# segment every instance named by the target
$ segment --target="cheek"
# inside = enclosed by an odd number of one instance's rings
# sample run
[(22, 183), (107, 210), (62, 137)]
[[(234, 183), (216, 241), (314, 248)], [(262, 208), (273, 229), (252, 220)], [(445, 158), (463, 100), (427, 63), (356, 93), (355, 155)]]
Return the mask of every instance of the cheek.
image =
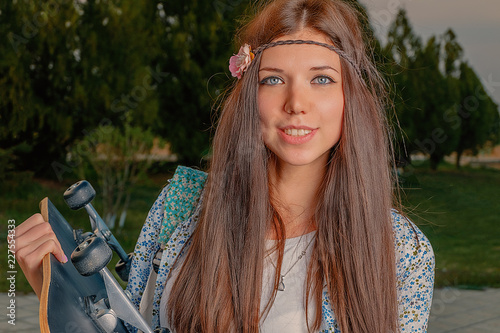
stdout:
[(323, 112), (323, 121), (327, 122), (331, 125), (336, 125), (341, 126), (343, 122), (344, 108), (344, 103), (343, 99), (337, 99), (339, 100), (329, 101), (324, 103), (322, 108)]
[(274, 110), (277, 108), (276, 102), (276, 98), (274, 98), (268, 94), (259, 94), (258, 102), (259, 116), (260, 120), (261, 128), (264, 134), (270, 128), (272, 124)]
[(266, 118), (261, 115), (260, 122), (260, 126), (262, 139), (265, 145), (267, 146), (270, 141), (272, 136), (271, 133), (272, 133), (271, 126), (271, 122)]
[(330, 101), (329, 105), (325, 105), (322, 122), (328, 126), (329, 130), (326, 139), (329, 145), (333, 145), (337, 144), (341, 137), (344, 125), (343, 126), (344, 108), (344, 103), (343, 99), (339, 99), (335, 101)]

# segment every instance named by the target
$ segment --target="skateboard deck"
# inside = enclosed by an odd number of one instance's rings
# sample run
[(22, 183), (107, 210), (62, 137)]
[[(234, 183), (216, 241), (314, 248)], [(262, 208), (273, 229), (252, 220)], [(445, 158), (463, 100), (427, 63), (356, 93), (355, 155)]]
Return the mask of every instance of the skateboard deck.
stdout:
[[(86, 312), (85, 303), (86, 297), (95, 295), (96, 299), (107, 298), (107, 292), (103, 279), (100, 274), (94, 274), (90, 276), (82, 276), (75, 268), (70, 260), (64, 264), (60, 263), (52, 254), (47, 254), (43, 260), (43, 284), (40, 300), (39, 319), (41, 333), (75, 332), (90, 333), (103, 331)], [(78, 245), (74, 238), (73, 229), (55, 207), (47, 197), (40, 202), (40, 207), (43, 218), (49, 222), (61, 245), (66, 256), (70, 258), (73, 251)], [(114, 332), (120, 333), (129, 332), (122, 321), (119, 320)]]

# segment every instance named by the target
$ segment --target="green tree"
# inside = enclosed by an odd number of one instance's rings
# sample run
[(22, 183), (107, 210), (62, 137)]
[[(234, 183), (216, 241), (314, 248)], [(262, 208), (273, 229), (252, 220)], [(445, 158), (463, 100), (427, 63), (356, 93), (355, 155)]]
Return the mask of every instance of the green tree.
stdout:
[(46, 2), (18, 1), (2, 2), (0, 30), (7, 39), (0, 44), (1, 59), (0, 64), (0, 145), (6, 149), (26, 142), (31, 149), (28, 153), (17, 155), (16, 169), (31, 169), (40, 174), (55, 176), (49, 166), (55, 161), (63, 163), (69, 145), (75, 140), (84, 136), (100, 123), (121, 126), (126, 113), (131, 113), (137, 125), (146, 126), (156, 124), (158, 111), (157, 85), (152, 78), (160, 76), (150, 68), (151, 60), (158, 52), (146, 12), (152, 10), (155, 16), (157, 9), (147, 2), (96, 0), (78, 2), (53, 0)]
[(431, 37), (422, 52), (417, 58), (415, 64), (416, 68), (420, 68), (416, 73), (417, 79), (420, 83), (419, 95), (417, 99), (420, 105), (413, 120), (415, 124), (419, 138), (413, 142), (414, 148), (430, 155), (430, 165), (431, 169), (436, 170), (439, 164), (446, 155), (450, 154), (455, 150), (458, 137), (458, 131), (452, 123), (446, 120), (446, 116), (452, 117), (456, 111), (456, 102), (459, 97), (457, 79), (445, 74), (440, 71), (440, 66), (449, 56), (445, 53), (441, 53), (442, 48), (441, 43), (436, 37)]
[(212, 122), (211, 111), (228, 82), (232, 82), (229, 75), (228, 64), (230, 56), (238, 50), (231, 40), (238, 19), (248, 6), (250, 0), (220, 1), (207, 1), (188, 0), (184, 1), (160, 2), (160, 14), (158, 18), (164, 31), (159, 41), (162, 51), (155, 63), (163, 72), (168, 73), (168, 78), (158, 86), (162, 93), (160, 97), (160, 122), (157, 129), (172, 145), (173, 149), (181, 159), (188, 163), (199, 164), (203, 154), (207, 152)]
[(460, 75), (460, 103), (457, 117), (453, 119), (455, 122), (455, 126), (459, 128), (459, 138), (456, 149), (457, 154), (456, 163), (456, 167), (460, 169), (460, 160), (464, 152), (468, 150), (475, 156), (487, 143), (494, 144), (498, 143), (500, 136), (498, 131), (499, 125), (499, 111), (498, 107), (487, 93), (484, 88), (479, 78), (474, 71), (466, 62), (462, 62), (459, 67)]
[[(1, 58), (0, 67), (0, 145), (6, 149), (24, 144), (29, 146), (24, 155), (20, 152), (14, 162), (17, 168), (35, 169), (44, 156), (52, 159), (61, 145), (54, 144), (53, 141), (64, 144), (69, 136), (73, 112), (69, 110), (65, 113), (54, 113), (53, 110), (61, 107), (70, 93), (67, 88), (65, 73), (72, 65), (66, 52), (60, 50), (66, 41), (71, 43), (71, 31), (63, 23), (55, 22), (63, 17), (70, 22), (76, 15), (70, 4), (59, 4), (57, 9), (28, 1), (7, 1), (2, 3), (1, 9), (0, 30), (3, 37), (0, 46)], [(50, 43), (57, 31), (62, 37), (61, 42), (56, 45)]]
[(393, 102), (395, 117), (391, 118), (392, 125), (395, 129), (394, 134), (394, 142), (400, 163), (405, 164), (410, 162), (410, 150), (414, 141), (419, 138), (418, 128), (415, 119), (420, 104), (418, 92), (421, 86), (419, 80), (415, 73), (419, 72), (415, 66), (417, 56), (422, 52), (422, 43), (420, 38), (415, 34), (407, 17), (405, 10), (401, 9), (396, 16), (388, 31), (386, 46), (382, 50), (383, 58), (387, 59), (384, 72), (390, 85), (390, 97)]
[(409, 152), (421, 151), (429, 156), (431, 168), (435, 170), (444, 157), (455, 150), (458, 139), (458, 129), (450, 119), (456, 118), (458, 110), (456, 106), (460, 97), (458, 83), (458, 67), (463, 53), (462, 48), (457, 41), (454, 32), (450, 29), (440, 37), (433, 36), (423, 45), (419, 37), (415, 35), (404, 10), (400, 10), (388, 32), (388, 42), (384, 49), (385, 54), (392, 60), (389, 67), (389, 77), (393, 83), (394, 106), (402, 129), (402, 134), (396, 137), (396, 145), (400, 151), (400, 155), (405, 156), (409, 161)]
[(444, 59), (444, 75), (449, 76), (458, 77), (459, 73), (459, 68), (463, 55), (463, 49), (461, 45), (457, 41), (456, 35), (452, 29), (448, 29), (441, 38), (445, 56)]
[(237, 19), (250, 4), (251, 0), (169, 2), (163, 1), (107, 0), (67, 1), (53, 0), (38, 2), (21, 0), (2, 2), (0, 9), (0, 33), (11, 38), (0, 41), (0, 146), (6, 150), (25, 142), (30, 149), (11, 161), (16, 169), (34, 169), (38, 174), (55, 175), (47, 166), (56, 163), (66, 172), (74, 167), (65, 162), (68, 147), (76, 140), (84, 137), (100, 124), (122, 127), (123, 120), (129, 113), (135, 124), (167, 138), (178, 155), (186, 161), (197, 163), (209, 145), (210, 128), (212, 124), (211, 109), (229, 82), (233, 82), (228, 75), (228, 59), (237, 48), (231, 41)]

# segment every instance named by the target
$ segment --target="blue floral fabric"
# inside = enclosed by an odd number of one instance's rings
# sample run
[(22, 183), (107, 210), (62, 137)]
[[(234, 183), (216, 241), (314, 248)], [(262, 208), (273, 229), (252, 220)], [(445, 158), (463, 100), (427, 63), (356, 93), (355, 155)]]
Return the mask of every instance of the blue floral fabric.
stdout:
[(433, 292), (435, 260), (432, 246), (424, 234), (410, 221), (393, 210), (392, 215), (395, 234), (396, 258), (396, 269), (398, 286), (399, 314), (400, 327), (402, 332), (425, 332), (427, 327)]
[[(159, 327), (159, 316), (160, 300), (169, 272), (177, 257), (181, 252), (194, 230), (201, 205), (197, 204), (202, 192), (207, 176), (204, 172), (185, 167), (179, 166), (169, 183), (161, 192), (150, 210), (135, 247), (127, 288), (131, 295), (132, 302), (139, 308), (142, 296), (147, 284), (152, 268), (152, 262), (155, 255), (159, 250), (163, 251), (155, 283), (155, 292), (153, 302), (152, 322), (154, 327)], [(136, 332), (135, 328), (129, 327), (130, 332)]]
[(201, 194), (207, 177), (206, 173), (196, 170), (184, 167), (179, 167), (173, 177), (170, 183), (170, 189), (169, 194), (166, 198), (165, 203), (165, 211), (161, 228), (160, 235), (158, 240), (160, 244), (167, 244), (167, 243), (179, 222), (187, 220), (192, 214), (195, 207), (193, 203), (197, 202)]
[[(132, 301), (138, 308), (151, 271), (153, 258), (159, 249), (163, 249), (159, 270), (156, 279), (153, 301), (153, 328), (159, 328), (160, 324), (159, 314), (160, 308), (160, 299), (169, 273), (177, 257), (185, 251), (190, 238), (196, 226), (201, 205), (203, 188), (206, 178), (206, 174), (200, 171), (179, 166), (171, 182), (162, 191), (151, 209), (142, 230), (136, 246), (127, 288), (132, 295)], [(392, 216), (395, 239), (398, 306), (401, 332), (426, 332), (432, 298), (434, 279), (434, 256), (432, 248), (427, 238), (412, 222), (393, 210)], [(336, 322), (331, 302), (325, 289), (323, 293), (322, 314), (323, 319), (321, 332), (340, 332)]]

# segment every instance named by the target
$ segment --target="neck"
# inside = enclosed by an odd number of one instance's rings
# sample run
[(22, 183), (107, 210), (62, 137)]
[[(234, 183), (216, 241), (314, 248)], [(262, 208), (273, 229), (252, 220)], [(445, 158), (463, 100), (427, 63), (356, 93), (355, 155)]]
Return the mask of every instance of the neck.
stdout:
[[(285, 227), (287, 238), (296, 237), (310, 232), (316, 229), (314, 222), (314, 215), (317, 202), (318, 190), (324, 177), (325, 169), (325, 164), (301, 166), (284, 165), (277, 163), (271, 163), (269, 172), (270, 184), (270, 194), (275, 207), (283, 220)], [(277, 237), (274, 234), (272, 238)]]

